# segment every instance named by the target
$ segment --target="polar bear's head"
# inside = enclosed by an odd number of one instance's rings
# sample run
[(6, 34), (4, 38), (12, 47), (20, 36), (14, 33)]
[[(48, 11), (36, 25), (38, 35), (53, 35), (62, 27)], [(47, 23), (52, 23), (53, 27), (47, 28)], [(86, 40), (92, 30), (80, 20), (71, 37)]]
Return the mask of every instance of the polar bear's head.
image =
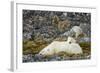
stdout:
[(48, 55), (53, 55), (54, 51), (53, 52), (53, 48), (45, 48), (39, 52), (39, 55), (45, 56)]
[(67, 43), (71, 44), (72, 43), (76, 43), (76, 40), (74, 38), (70, 37), (68, 37), (67, 42)]

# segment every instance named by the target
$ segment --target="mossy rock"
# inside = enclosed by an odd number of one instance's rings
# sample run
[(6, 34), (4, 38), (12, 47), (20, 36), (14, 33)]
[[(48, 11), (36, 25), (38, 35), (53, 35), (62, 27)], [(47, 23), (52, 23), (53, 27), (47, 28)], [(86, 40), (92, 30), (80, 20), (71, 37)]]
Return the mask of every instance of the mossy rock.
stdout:
[(23, 41), (23, 49), (24, 51), (28, 49), (32, 49), (30, 48), (35, 47), (33, 46), (34, 42), (32, 41)]
[(91, 43), (87, 42), (87, 44), (85, 41), (84, 43), (80, 43), (78, 44), (82, 47), (83, 53), (84, 54), (85, 53), (90, 54), (91, 52)]
[(32, 50), (30, 49), (23, 51), (23, 54), (25, 55), (29, 54), (32, 54)]
[(91, 48), (91, 43), (89, 42), (82, 42), (84, 43), (79, 43), (79, 45), (83, 48)]
[(64, 52), (60, 52), (56, 54), (59, 56), (68, 57), (66, 56), (70, 57), (74, 55), (75, 54), (71, 54), (63, 51)]
[(23, 42), (23, 54), (31, 54), (29, 53), (34, 54), (36, 54), (40, 52), (43, 48), (47, 46), (47, 43), (44, 43), (43, 41), (43, 44), (41, 40), (42, 45), (41, 43), (40, 45), (40, 41), (35, 42), (37, 41), (25, 40)]

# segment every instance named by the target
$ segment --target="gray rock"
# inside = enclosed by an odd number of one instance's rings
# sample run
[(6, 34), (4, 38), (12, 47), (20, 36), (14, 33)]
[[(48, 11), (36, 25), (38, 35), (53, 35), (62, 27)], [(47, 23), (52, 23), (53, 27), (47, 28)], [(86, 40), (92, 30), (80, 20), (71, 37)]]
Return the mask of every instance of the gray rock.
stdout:
[(89, 37), (91, 36), (91, 25), (88, 23), (80, 23), (80, 26), (85, 34)]
[(79, 41), (80, 42), (91, 42), (91, 39), (88, 37), (82, 37), (84, 38), (80, 38)]
[(60, 61), (61, 59), (61, 57), (56, 57), (56, 60)]
[(31, 62), (32, 56), (33, 55), (29, 54), (27, 55), (23, 55), (23, 62)]

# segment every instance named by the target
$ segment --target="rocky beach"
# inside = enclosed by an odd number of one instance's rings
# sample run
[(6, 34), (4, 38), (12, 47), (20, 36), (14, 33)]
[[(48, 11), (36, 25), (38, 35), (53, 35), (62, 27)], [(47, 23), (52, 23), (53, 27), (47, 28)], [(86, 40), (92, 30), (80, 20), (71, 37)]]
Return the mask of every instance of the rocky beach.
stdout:
[[(22, 41), (23, 45), (22, 49), (23, 51), (23, 61), (24, 63), (31, 62), (35, 62), (52, 61), (56, 61), (73, 60), (79, 60), (90, 59), (91, 57), (91, 14), (89, 13), (72, 12), (68, 12), (52, 11), (48, 11), (32, 10), (23, 10), (23, 43)], [(73, 27), (74, 26), (79, 26), (82, 30), (84, 33), (84, 35), (80, 35), (77, 37), (79, 37), (77, 41), (78, 41), (78, 43), (82, 49), (83, 50), (83, 54), (73, 54), (71, 55), (67, 53), (63, 52), (61, 52), (55, 55), (45, 57), (37, 54), (44, 48), (54, 41), (67, 41), (68, 36), (75, 37), (75, 32), (71, 30)]]

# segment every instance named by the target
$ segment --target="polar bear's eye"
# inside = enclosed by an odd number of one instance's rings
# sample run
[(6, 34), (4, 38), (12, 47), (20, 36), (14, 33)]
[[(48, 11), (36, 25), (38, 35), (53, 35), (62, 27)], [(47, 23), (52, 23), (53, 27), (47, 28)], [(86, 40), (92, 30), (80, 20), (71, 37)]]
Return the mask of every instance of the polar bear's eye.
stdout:
[(68, 43), (71, 44), (71, 41)]

